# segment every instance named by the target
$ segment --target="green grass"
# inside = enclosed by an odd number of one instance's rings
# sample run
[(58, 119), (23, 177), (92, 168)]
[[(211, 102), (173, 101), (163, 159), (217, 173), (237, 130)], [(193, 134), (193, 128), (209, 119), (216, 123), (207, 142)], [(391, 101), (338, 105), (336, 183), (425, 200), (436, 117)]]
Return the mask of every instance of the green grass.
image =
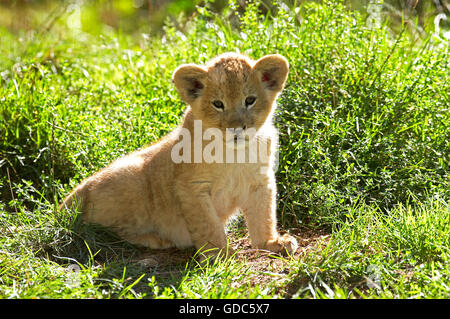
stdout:
[[(290, 10), (281, 5), (272, 15), (261, 16), (253, 4), (244, 12), (236, 15), (234, 3), (220, 15), (201, 7), (194, 19), (181, 19), (176, 26), (168, 21), (161, 36), (139, 37), (109, 30), (100, 36), (72, 33), (64, 23), (55, 23), (54, 29), (48, 32), (14, 34), (3, 28), (0, 33), (0, 298), (274, 298), (450, 298), (450, 216), (448, 202), (450, 56), (447, 42), (438, 34), (413, 42), (407, 32), (391, 33), (388, 23), (374, 30), (367, 26), (363, 17), (332, 1), (322, 5), (308, 3)], [(57, 212), (55, 204), (80, 181), (118, 157), (153, 142), (177, 126), (184, 107), (170, 81), (173, 70), (181, 63), (201, 63), (225, 51), (238, 51), (256, 58), (275, 52), (285, 55), (292, 66), (287, 85), (278, 103), (277, 124), (280, 130), (280, 151), (278, 172), (278, 214), (281, 228), (288, 229), (299, 238), (301, 248), (293, 257), (275, 258), (249, 250), (244, 224), (240, 218), (228, 227), (232, 243), (240, 250), (232, 259), (199, 266), (192, 257), (193, 250), (157, 252), (150, 265), (144, 262), (149, 252), (122, 241), (106, 229), (80, 223), (78, 216)]]

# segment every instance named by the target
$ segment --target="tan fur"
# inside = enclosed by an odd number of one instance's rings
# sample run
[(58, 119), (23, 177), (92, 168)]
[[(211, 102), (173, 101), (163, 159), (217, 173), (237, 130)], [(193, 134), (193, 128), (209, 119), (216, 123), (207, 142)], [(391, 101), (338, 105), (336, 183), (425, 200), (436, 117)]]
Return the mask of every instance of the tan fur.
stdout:
[[(204, 66), (190, 64), (181, 66), (174, 71), (173, 81), (184, 101), (189, 104), (179, 127), (156, 144), (123, 157), (85, 180), (66, 198), (61, 208), (77, 205), (82, 212), (84, 221), (112, 227), (118, 234), (128, 241), (153, 248), (182, 247), (194, 246), (198, 248), (225, 248), (227, 244), (224, 226), (229, 218), (236, 212), (242, 211), (248, 226), (253, 246), (277, 252), (295, 250), (297, 246), (295, 239), (288, 235), (280, 236), (276, 229), (276, 187), (273, 169), (277, 134), (272, 122), (275, 100), (283, 88), (288, 72), (288, 63), (281, 55), (267, 55), (256, 62), (240, 54), (228, 53), (217, 57)], [(226, 128), (252, 127), (257, 129), (257, 138), (271, 150), (269, 164), (260, 162), (254, 163), (174, 163), (171, 157), (171, 149), (180, 139), (180, 129), (189, 129), (193, 137), (193, 120), (202, 120), (203, 129), (218, 128), (225, 134)], [(258, 97), (252, 109), (245, 109), (245, 99), (249, 94)], [(215, 100), (222, 100), (226, 108), (222, 113), (210, 104)]]

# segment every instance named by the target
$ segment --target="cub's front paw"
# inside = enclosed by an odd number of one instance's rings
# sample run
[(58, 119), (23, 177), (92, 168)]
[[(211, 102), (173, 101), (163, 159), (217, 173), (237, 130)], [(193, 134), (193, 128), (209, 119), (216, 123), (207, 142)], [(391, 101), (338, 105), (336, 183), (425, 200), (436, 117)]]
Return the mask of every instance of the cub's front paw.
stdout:
[(288, 253), (290, 254), (296, 251), (298, 247), (298, 244), (296, 239), (292, 236), (288, 234), (284, 234), (283, 236), (279, 236), (276, 240), (267, 242), (264, 248), (273, 252), (284, 254)]

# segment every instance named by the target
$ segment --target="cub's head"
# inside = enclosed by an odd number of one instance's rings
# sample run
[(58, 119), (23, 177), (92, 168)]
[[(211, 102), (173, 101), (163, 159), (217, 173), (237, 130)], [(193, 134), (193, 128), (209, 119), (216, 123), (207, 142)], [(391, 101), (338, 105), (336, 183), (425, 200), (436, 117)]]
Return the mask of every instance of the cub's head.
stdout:
[(215, 58), (203, 66), (192, 64), (182, 65), (176, 69), (173, 75), (173, 81), (183, 100), (190, 105), (195, 118), (201, 120), (204, 128), (218, 128), (225, 132), (226, 129), (248, 129), (252, 128), (258, 130), (265, 122), (271, 113), (276, 98), (283, 88), (288, 74), (289, 64), (283, 56), (275, 54), (265, 56), (256, 61), (250, 59), (240, 54), (232, 53), (226, 53)]

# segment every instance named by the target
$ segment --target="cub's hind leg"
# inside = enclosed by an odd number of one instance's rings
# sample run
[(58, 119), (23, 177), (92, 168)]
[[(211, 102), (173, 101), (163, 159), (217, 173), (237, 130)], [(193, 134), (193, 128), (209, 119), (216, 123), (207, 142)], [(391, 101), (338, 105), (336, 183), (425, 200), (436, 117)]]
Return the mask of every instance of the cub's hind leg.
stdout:
[(138, 245), (144, 246), (153, 249), (163, 249), (170, 248), (175, 246), (171, 241), (160, 237), (158, 234), (154, 233), (144, 233), (146, 234), (132, 235), (126, 235), (122, 236), (125, 240), (133, 244)]

